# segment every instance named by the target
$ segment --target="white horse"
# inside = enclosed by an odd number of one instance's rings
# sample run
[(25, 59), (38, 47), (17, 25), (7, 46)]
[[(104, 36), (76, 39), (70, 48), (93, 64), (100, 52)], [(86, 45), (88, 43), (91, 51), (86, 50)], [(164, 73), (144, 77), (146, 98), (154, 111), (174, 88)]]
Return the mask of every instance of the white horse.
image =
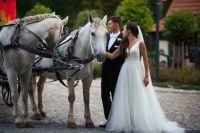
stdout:
[[(31, 53), (27, 51), (21, 49), (16, 45), (21, 44), (29, 47), (36, 48), (41, 42), (41, 40), (46, 42), (49, 48), (53, 48), (60, 38), (64, 26), (68, 21), (68, 17), (62, 20), (58, 16), (54, 14), (41, 14), (39, 15), (26, 17), (20, 20), (16, 20), (8, 24), (13, 24), (15, 25), (5, 27), (1, 30), (0, 35), (0, 41), (3, 53), (3, 66), (5, 70), (7, 75), (10, 88), (12, 93), (12, 97), (14, 105), (13, 115), (15, 116), (15, 127), (33, 127), (33, 124), (31, 120), (28, 116), (28, 107), (27, 103), (28, 99), (28, 92), (29, 88), (32, 84), (31, 78), (32, 72), (32, 66), (34, 62), (35, 56)], [(18, 107), (18, 102), (19, 96), (17, 86), (17, 80), (20, 79), (21, 91), (24, 110), (23, 114), (21, 117)], [(36, 107), (33, 110), (36, 116), (40, 114)], [(38, 39), (36, 35), (39, 37)]]
[[(102, 20), (98, 18), (94, 18), (93, 19), (91, 15), (88, 16), (89, 20), (87, 24), (78, 30), (73, 31), (64, 41), (65, 43), (58, 48), (59, 49), (59, 53), (61, 56), (66, 58), (66, 55), (69, 55), (67, 48), (72, 44), (70, 43), (74, 43), (73, 49), (74, 51), (72, 55), (73, 56), (80, 58), (82, 60), (90, 58), (93, 53), (97, 56), (98, 61), (102, 61), (104, 57), (107, 37), (107, 32), (106, 26), (107, 16), (105, 16)], [(68, 116), (68, 127), (71, 128), (76, 128), (76, 124), (74, 118), (73, 105), (75, 100), (75, 96), (74, 89), (75, 81), (81, 79), (83, 84), (83, 92), (84, 98), (85, 112), (84, 116), (86, 121), (85, 122), (86, 127), (91, 128), (95, 127), (93, 122), (91, 118), (89, 104), (89, 94), (90, 88), (93, 78), (93, 71), (97, 62), (97, 60), (92, 60), (84, 65), (84, 69), (74, 75), (72, 74), (77, 70), (68, 70), (60, 71), (61, 77), (67, 79), (69, 94), (68, 98), (70, 105)], [(56, 79), (55, 75), (52, 74), (54, 73), (43, 73), (40, 77), (38, 83), (37, 82), (38, 96), (38, 106), (39, 110), (43, 116), (47, 116), (43, 109), (42, 96), (43, 89), (46, 78)], [(37, 66), (42, 67), (49, 67), (53, 65), (53, 63), (52, 59), (44, 58), (39, 62), (38, 61)], [(77, 62), (70, 59), (68, 63), (71, 63), (75, 65), (79, 65), (81, 64)], [(71, 38), (75, 38), (77, 34), (77, 38), (70, 41), (66, 41)]]

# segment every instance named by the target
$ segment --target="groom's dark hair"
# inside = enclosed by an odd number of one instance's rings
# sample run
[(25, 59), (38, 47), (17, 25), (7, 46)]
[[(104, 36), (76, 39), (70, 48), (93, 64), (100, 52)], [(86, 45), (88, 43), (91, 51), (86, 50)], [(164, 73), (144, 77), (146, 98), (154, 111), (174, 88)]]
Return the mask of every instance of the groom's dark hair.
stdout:
[(109, 21), (111, 20), (115, 23), (119, 23), (117, 24), (121, 25), (121, 18), (118, 16), (111, 16), (108, 20)]

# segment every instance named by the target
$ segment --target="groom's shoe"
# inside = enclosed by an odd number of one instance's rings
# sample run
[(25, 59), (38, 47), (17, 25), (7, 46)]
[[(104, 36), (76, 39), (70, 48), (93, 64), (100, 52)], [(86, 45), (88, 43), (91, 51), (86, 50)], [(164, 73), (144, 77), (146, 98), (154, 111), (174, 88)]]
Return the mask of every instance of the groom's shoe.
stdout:
[(100, 128), (106, 128), (106, 124), (101, 124), (103, 125), (99, 125)]

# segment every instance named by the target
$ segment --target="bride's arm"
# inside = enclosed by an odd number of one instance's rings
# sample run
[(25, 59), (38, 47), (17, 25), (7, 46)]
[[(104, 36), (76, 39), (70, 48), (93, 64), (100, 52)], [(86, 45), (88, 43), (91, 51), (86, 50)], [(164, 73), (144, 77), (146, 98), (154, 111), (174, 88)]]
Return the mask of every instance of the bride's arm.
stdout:
[(117, 49), (113, 52), (114, 53), (106, 52), (106, 57), (112, 60), (119, 56), (120, 54), (120, 49), (119, 48)]
[(149, 72), (149, 68), (148, 70), (149, 67), (147, 53), (146, 47), (144, 43), (142, 41), (139, 46), (140, 46), (140, 49), (141, 55), (143, 58), (144, 66), (145, 70), (145, 74), (144, 81), (145, 86), (147, 86), (149, 82), (148, 76)]

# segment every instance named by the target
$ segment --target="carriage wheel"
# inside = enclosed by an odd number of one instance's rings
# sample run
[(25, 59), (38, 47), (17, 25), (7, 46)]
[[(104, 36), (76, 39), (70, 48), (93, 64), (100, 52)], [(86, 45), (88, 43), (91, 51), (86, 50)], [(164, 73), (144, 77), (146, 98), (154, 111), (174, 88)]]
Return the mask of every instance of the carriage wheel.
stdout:
[(11, 93), (11, 91), (8, 83), (4, 83), (2, 86), (2, 96), (4, 101), (7, 106), (12, 107), (13, 105)]

